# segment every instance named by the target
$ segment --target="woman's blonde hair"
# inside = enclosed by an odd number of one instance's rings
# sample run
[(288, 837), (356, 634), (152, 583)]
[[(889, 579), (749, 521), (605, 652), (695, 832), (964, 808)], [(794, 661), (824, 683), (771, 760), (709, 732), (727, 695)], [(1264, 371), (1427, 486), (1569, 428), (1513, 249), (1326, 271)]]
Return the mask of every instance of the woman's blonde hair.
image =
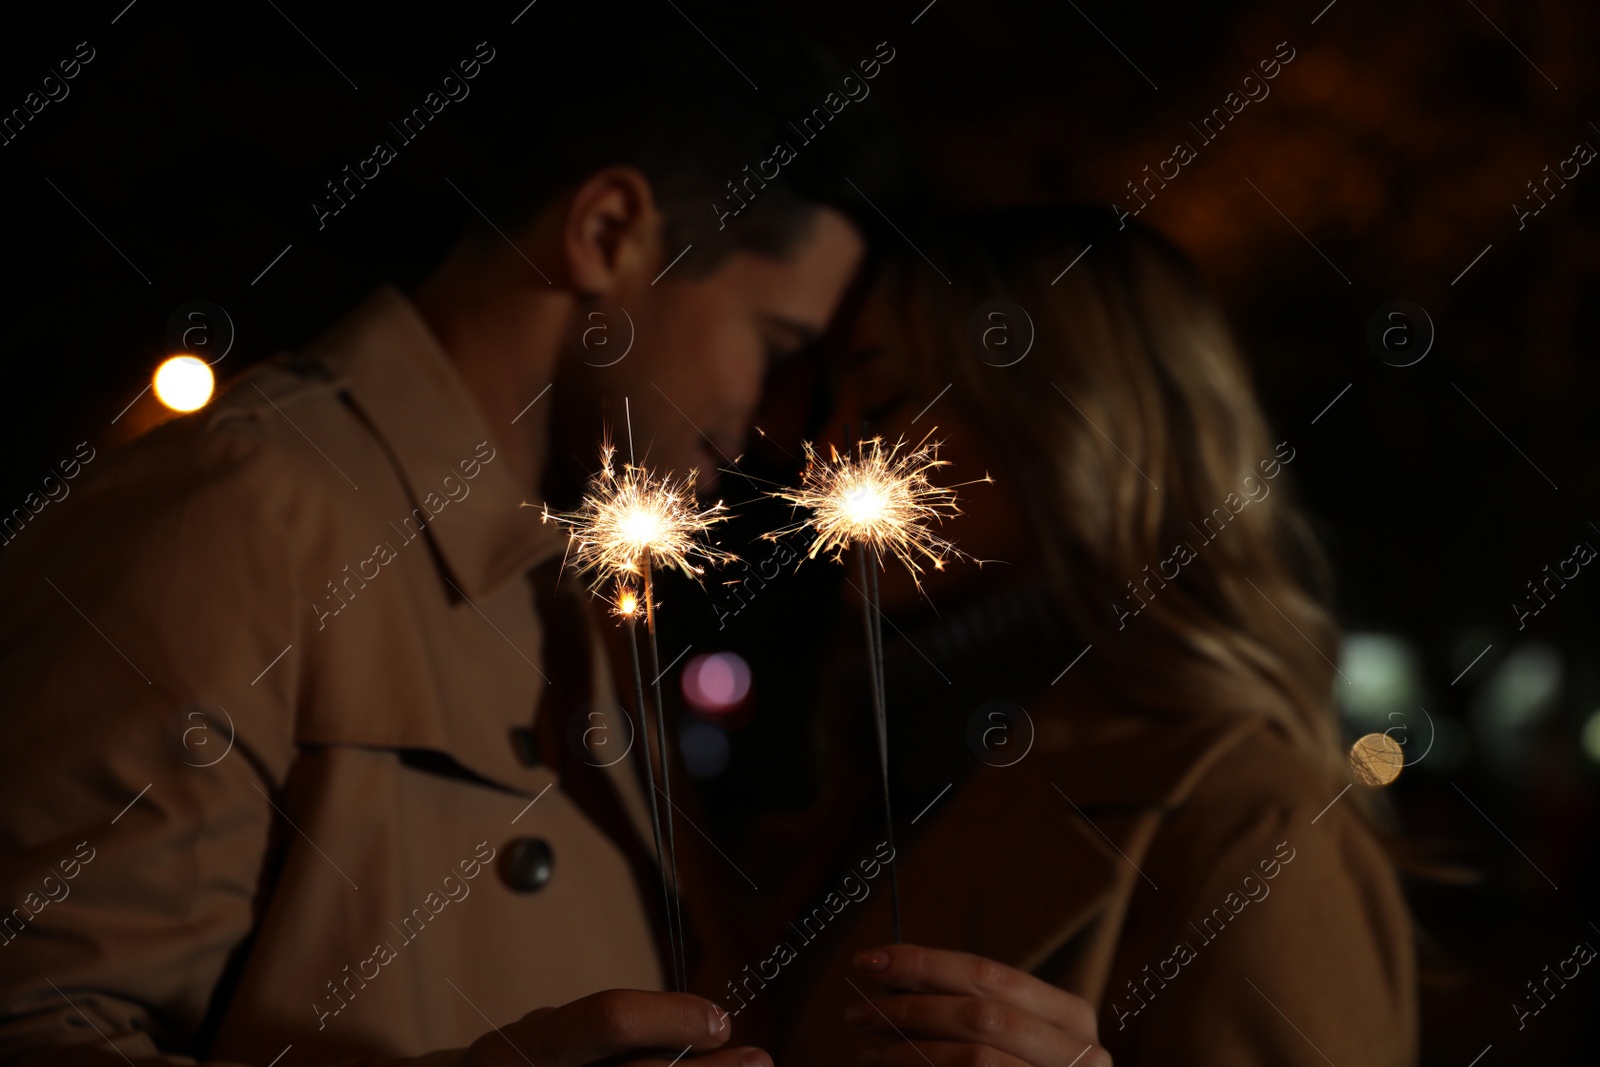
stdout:
[(993, 451), (1011, 491), (1027, 512), (1066, 629), (1095, 653), (1086, 663), (1094, 686), (1140, 708), (1177, 712), (1216, 710), (1269, 715), (1332, 769), (1338, 736), (1330, 689), (1340, 635), (1315, 589), (1326, 585), (1326, 567), (1304, 517), (1284, 490), (1295, 444), (1272, 437), (1222, 310), (1185, 257), (1148, 227), (1120, 222), (1112, 211), (1092, 208), (1029, 208), (992, 211), (948, 220), (933, 259), (951, 274), (949, 283), (912, 255), (885, 265), (884, 280), (899, 330), (933, 390), (953, 382), (950, 396)]

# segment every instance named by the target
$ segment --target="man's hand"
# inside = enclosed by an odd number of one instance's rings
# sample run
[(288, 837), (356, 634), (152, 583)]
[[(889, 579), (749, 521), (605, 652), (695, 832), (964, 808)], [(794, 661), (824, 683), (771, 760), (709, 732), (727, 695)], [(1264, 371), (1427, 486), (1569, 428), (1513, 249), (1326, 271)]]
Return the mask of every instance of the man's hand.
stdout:
[(888, 1067), (972, 1067), (1111, 1067), (1111, 1056), (1097, 1044), (1096, 1013), (1087, 1001), (1018, 970), (975, 955), (906, 945), (895, 945), (860, 953), (855, 960), (856, 971), (901, 992), (859, 1001), (846, 1010), (846, 1021), (892, 1041), (882, 1053), (869, 1053), (864, 1062), (882, 1063)]
[(536, 1009), (516, 1022), (483, 1035), (470, 1046), (461, 1067), (582, 1067), (600, 1062), (625, 1067), (666, 1067), (687, 1052), (698, 1067), (773, 1067), (770, 1058), (761, 1050), (747, 1047), (721, 1048), (732, 1033), (725, 1014), (709, 1001), (690, 994), (607, 989), (559, 1007)]

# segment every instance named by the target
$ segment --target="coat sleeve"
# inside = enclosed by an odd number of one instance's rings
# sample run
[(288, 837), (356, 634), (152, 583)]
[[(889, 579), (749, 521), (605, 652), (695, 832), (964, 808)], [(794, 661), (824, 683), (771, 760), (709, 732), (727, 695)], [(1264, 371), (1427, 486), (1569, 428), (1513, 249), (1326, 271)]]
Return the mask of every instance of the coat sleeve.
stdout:
[(1401, 1067), (1415, 1062), (1417, 1037), (1414, 951), (1410, 921), (1392, 864), (1349, 795), (1321, 811), (1333, 795), (1308, 784), (1322, 775), (1296, 775), (1291, 755), (1250, 748), (1211, 773), (1238, 783), (1261, 782), (1261, 772), (1284, 781), (1254, 791), (1248, 783), (1201, 791), (1163, 828), (1148, 853), (1146, 869), (1161, 888), (1144, 892), (1134, 906), (1101, 1008), (1101, 1038), (1121, 1065), (1181, 1063), (1199, 1065), (1271, 1064), (1280, 1067), (1359, 1063), (1373, 1067)]
[[(236, 434), (161, 432), (86, 469), (72, 491), (0, 551), (0, 737), (0, 1011), (0, 1064), (100, 1065), (190, 1063), (226, 1003), (231, 973), (248, 950), (255, 917), (268, 890), (279, 822), (269, 801), (292, 761), (295, 694), (302, 635), (286, 525), (302, 521), (291, 480), (272, 468), (263, 446)], [(263, 1047), (256, 1062), (265, 1066), (281, 1049)]]

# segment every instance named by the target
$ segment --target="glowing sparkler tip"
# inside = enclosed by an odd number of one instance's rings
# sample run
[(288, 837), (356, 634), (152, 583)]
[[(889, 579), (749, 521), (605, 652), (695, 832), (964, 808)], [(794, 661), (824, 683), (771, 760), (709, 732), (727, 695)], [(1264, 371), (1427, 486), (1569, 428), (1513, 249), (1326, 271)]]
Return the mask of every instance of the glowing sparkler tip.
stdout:
[(622, 517), (618, 527), (624, 538), (642, 547), (646, 547), (659, 537), (661, 532), (661, 524), (656, 516), (643, 509), (635, 509)]
[(799, 489), (768, 494), (812, 511), (812, 517), (791, 530), (810, 525), (818, 535), (808, 555), (812, 558), (825, 551), (838, 561), (844, 549), (856, 543), (871, 546), (882, 555), (895, 555), (915, 577), (924, 571), (924, 563), (942, 571), (946, 557), (966, 558), (953, 543), (937, 534), (929, 525), (960, 513), (954, 488), (935, 485), (928, 474), (949, 463), (937, 457), (937, 443), (925, 437), (916, 447), (907, 449), (904, 437), (887, 446), (881, 436), (859, 441), (854, 452), (842, 456), (830, 442), (828, 461), (822, 461), (812, 443), (804, 443), (806, 465)]
[(611, 576), (640, 574), (649, 563), (675, 568), (694, 578), (704, 573), (693, 559), (719, 564), (735, 561), (736, 557), (705, 542), (704, 535), (711, 526), (726, 519), (721, 502), (701, 511), (694, 498), (695, 471), (677, 479), (670, 473), (662, 477), (634, 464), (614, 465), (615, 448), (608, 443), (601, 446), (601, 469), (593, 476), (578, 509), (568, 514), (546, 512), (549, 519), (569, 527), (569, 561), (579, 572), (591, 572), (596, 587)]
[(625, 583), (619, 583), (611, 608), (611, 614), (622, 619), (631, 619), (637, 616), (640, 606), (640, 602), (637, 594), (631, 586)]

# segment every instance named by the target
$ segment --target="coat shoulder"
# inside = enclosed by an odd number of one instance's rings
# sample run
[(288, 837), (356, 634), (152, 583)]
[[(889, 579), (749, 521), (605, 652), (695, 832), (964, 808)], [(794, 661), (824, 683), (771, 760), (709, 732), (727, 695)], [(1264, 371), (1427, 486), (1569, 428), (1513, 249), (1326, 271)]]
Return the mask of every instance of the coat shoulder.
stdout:
[(1301, 809), (1309, 806), (1319, 810), (1337, 795), (1345, 783), (1329, 757), (1313, 751), (1291, 737), (1283, 726), (1254, 715), (1253, 720), (1231, 732), (1229, 745), (1173, 799), (1175, 807), (1200, 807), (1216, 812), (1231, 810), (1246, 811), (1266, 806)]
[(1297, 742), (1279, 725), (1260, 718), (1235, 730), (1207, 763), (1167, 799), (1167, 812), (1150, 848), (1150, 863), (1174, 871), (1173, 882), (1180, 882), (1177, 872), (1187, 872), (1189, 881), (1214, 868), (1220, 857), (1254, 847), (1268, 859), (1279, 842), (1298, 837), (1308, 847), (1346, 854), (1343, 861), (1389, 873), (1377, 831), (1367, 814), (1366, 798), (1351, 794), (1366, 787), (1349, 784), (1330, 760)]
[[(1323, 1053), (1335, 1061), (1398, 1065), (1414, 1062), (1417, 1021), (1413, 933), (1402, 888), (1381, 836), (1352, 785), (1347, 787), (1324, 759), (1298, 745), (1282, 730), (1265, 722), (1244, 733), (1215, 758), (1166, 814), (1139, 862), (1152, 884), (1136, 886), (1101, 1009), (1103, 1031), (1131, 1062), (1320, 1062)], [(1281, 1025), (1280, 1011), (1303, 1032)]]
[(260, 363), (234, 377), (225, 393), (204, 410), (174, 419), (118, 447), (105, 449), (55, 516), (56, 540), (102, 539), (114, 530), (116, 543), (129, 549), (188, 530), (195, 540), (220, 542), (278, 553), (357, 512), (359, 498), (350, 479), (372, 474), (376, 447), (360, 423), (337, 397), (337, 383), (296, 371), (291, 361), (284, 359)]

